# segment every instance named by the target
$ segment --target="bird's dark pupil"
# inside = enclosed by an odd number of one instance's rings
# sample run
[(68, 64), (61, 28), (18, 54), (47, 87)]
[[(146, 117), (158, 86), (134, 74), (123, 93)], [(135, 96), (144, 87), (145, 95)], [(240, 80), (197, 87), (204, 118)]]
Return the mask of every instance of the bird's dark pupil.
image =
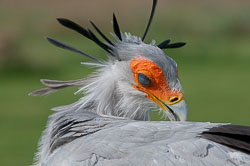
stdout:
[(150, 85), (151, 84), (151, 80), (145, 75), (141, 73), (139, 73), (138, 76), (138, 81), (143, 85)]

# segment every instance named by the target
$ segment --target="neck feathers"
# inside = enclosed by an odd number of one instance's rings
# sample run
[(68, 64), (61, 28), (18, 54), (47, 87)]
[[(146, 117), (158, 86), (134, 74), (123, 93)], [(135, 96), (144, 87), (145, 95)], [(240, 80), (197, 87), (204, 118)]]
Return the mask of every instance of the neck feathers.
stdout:
[(116, 62), (119, 63), (119, 69), (117, 64), (108, 64), (102, 67), (93, 75), (84, 80), (84, 85), (75, 93), (82, 93), (86, 95), (81, 98), (76, 102), (72, 104), (64, 106), (53, 108), (53, 110), (58, 111), (67, 111), (65, 110), (74, 111), (90, 111), (102, 116), (112, 116), (121, 117), (138, 120), (149, 120), (148, 112), (150, 108), (155, 108), (155, 105), (151, 101), (146, 98), (145, 94), (137, 90), (130, 85), (134, 82), (133, 81), (131, 69), (126, 67), (128, 62)]

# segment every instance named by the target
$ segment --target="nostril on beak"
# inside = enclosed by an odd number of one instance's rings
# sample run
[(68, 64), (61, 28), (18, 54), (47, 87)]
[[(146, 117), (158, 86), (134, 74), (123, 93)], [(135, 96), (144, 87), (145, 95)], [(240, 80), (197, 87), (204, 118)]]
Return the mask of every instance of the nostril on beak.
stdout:
[(177, 103), (182, 99), (177, 96), (173, 96), (175, 97), (171, 97), (169, 101), (170, 106), (171, 105)]

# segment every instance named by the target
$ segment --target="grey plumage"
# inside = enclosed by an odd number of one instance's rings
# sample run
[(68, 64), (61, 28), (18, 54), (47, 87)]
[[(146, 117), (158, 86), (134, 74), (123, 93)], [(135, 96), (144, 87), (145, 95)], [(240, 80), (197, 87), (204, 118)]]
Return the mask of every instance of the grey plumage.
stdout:
[[(163, 115), (173, 121), (185, 121), (187, 117), (187, 107), (183, 98), (182, 89), (178, 76), (176, 62), (165, 54), (161, 49), (182, 47), (184, 43), (177, 43), (169, 44), (170, 40), (165, 41), (157, 46), (153, 40), (149, 45), (143, 42), (147, 34), (157, 1), (154, 1), (149, 21), (142, 39), (129, 33), (121, 33), (115, 15), (113, 21), (115, 43), (111, 41), (91, 22), (96, 31), (105, 39), (107, 43), (102, 42), (88, 29), (83, 28), (79, 25), (67, 19), (57, 19), (61, 24), (81, 34), (94, 42), (109, 53), (109, 59), (103, 62), (81, 51), (50, 38), (47, 39), (54, 45), (83, 55), (94, 61), (95, 63), (83, 62), (83, 64), (97, 67), (97, 71), (87, 78), (77, 80), (65, 81), (42, 79), (41, 83), (48, 87), (28, 94), (35, 96), (48, 94), (67, 87), (78, 86), (79, 90), (75, 93), (81, 93), (85, 95), (76, 102), (69, 105), (52, 108), (57, 112), (51, 115), (40, 142), (36, 159), (35, 166), (143, 166), (198, 166), (202, 165), (206, 166), (223, 165), (231, 166), (240, 165), (245, 166), (250, 165), (250, 135), (245, 133), (250, 131), (250, 127), (235, 126), (227, 124), (219, 124), (191, 122), (149, 122), (149, 111), (156, 109), (163, 112)], [(144, 85), (139, 78), (140, 74), (151, 84)]]
[(219, 124), (192, 122), (160, 122), (138, 121), (121, 118), (114, 118), (98, 116), (85, 110), (84, 112), (76, 111), (71, 111), (59, 112), (51, 116), (51, 119), (45, 135), (43, 136), (41, 148), (41, 158), (38, 165), (51, 166), (60, 166), (64, 165), (77, 166), (93, 166), (146, 166), (201, 166), (199, 165), (210, 166), (220, 165), (233, 166), (237, 165), (246, 166), (250, 166), (250, 156), (246, 154), (200, 137), (201, 133), (211, 128), (228, 124)]

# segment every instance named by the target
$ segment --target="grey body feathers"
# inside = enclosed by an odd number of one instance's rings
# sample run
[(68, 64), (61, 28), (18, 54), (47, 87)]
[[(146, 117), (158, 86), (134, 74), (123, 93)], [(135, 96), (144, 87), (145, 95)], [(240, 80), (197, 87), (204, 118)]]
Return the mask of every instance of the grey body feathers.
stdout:
[(66, 111), (64, 112), (59, 112), (51, 116), (49, 125), (41, 142), (41, 151), (38, 157), (38, 161), (37, 166), (95, 166), (146, 166), (201, 166), (209, 166), (222, 165), (231, 166), (240, 165), (245, 166), (250, 165), (250, 156), (246, 154), (208, 140), (201, 138), (200, 134), (210, 128), (226, 124), (199, 123), (189, 122), (161, 122), (137, 121), (121, 118), (102, 117), (89, 112), (73, 111)]

